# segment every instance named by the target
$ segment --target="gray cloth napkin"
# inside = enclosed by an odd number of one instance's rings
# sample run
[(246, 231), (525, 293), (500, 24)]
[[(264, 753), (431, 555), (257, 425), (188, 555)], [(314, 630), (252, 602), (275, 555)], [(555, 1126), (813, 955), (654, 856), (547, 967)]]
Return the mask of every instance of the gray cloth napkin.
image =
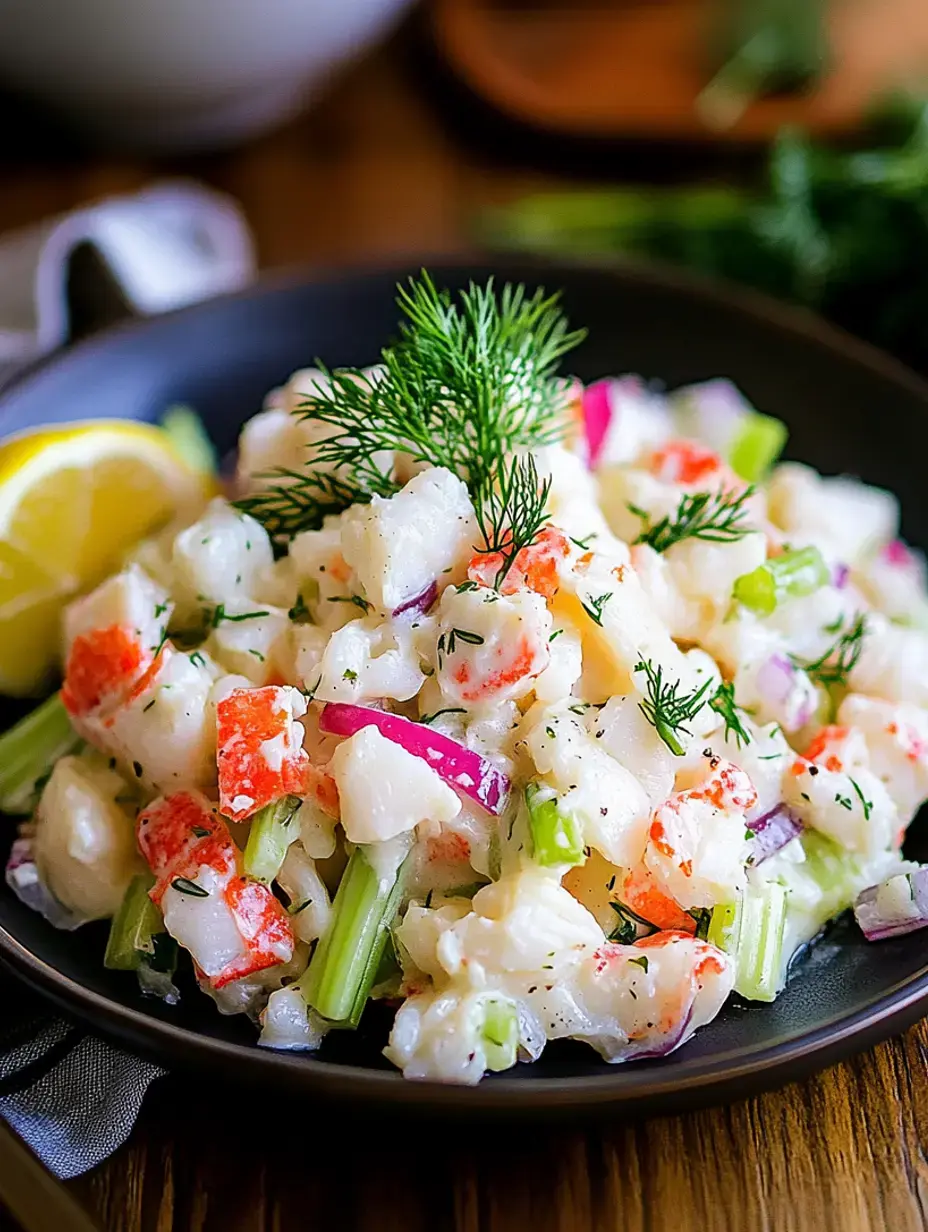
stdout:
[[(227, 198), (191, 183), (157, 185), (131, 197), (116, 198), (0, 239), (0, 387), (21, 368), (90, 330), (92, 323), (79, 318), (79, 305), (97, 305), (96, 318), (111, 316), (115, 299), (130, 313), (147, 316), (246, 285), (254, 273), (253, 247), (247, 227), (237, 207)], [(99, 1164), (128, 1138), (150, 1083), (165, 1072), (60, 1019), (42, 999), (0, 967), (0, 1113), (56, 1176), (73, 1177)], [(74, 286), (75, 276), (84, 283), (99, 280), (106, 285)], [(93, 261), (76, 259), (90, 251)], [(97, 310), (106, 299), (106, 313)]]
[(0, 977), (0, 1113), (54, 1174), (64, 1179), (79, 1175), (103, 1161), (126, 1140), (134, 1124), (149, 1084), (166, 1072), (151, 1062), (140, 1060), (56, 1016), (40, 998), (4, 972)]

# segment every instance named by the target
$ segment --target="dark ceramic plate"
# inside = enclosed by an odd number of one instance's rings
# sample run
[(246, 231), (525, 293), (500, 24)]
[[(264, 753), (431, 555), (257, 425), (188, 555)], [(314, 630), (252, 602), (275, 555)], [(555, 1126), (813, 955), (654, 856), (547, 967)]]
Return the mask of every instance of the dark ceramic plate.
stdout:
[[(73, 934), (58, 933), (20, 905), (4, 886), (0, 891), (0, 954), (21, 976), (69, 1012), (130, 1047), (170, 1064), (209, 1069), (227, 1078), (306, 1093), (453, 1110), (535, 1110), (600, 1105), (653, 1110), (736, 1097), (798, 1076), (902, 1030), (928, 1009), (928, 967), (919, 935), (869, 946), (851, 923), (841, 922), (806, 956), (784, 994), (771, 1006), (732, 1004), (682, 1050), (660, 1061), (611, 1068), (579, 1044), (549, 1049), (543, 1060), (468, 1089), (407, 1082), (378, 1056), (388, 1025), (374, 1007), (360, 1033), (332, 1033), (316, 1055), (260, 1051), (247, 1021), (220, 1017), (207, 998), (192, 992), (174, 1009), (140, 998), (130, 977), (102, 969), (105, 926), (94, 926)], [(500, 262), (494, 266), (435, 267), (437, 281), (450, 287), (489, 275), (562, 288), (570, 317), (591, 331), (572, 364), (584, 378), (631, 370), (672, 385), (724, 374), (733, 377), (757, 406), (786, 420), (791, 428), (790, 454), (828, 472), (848, 472), (893, 489), (902, 497), (906, 536), (928, 546), (928, 513), (923, 496), (928, 386), (890, 360), (816, 323), (752, 297), (711, 288), (648, 268), (597, 269)], [(0, 428), (5, 431), (71, 418), (130, 415), (151, 420), (175, 400), (190, 403), (203, 415), (221, 449), (231, 448), (241, 421), (257, 409), (264, 391), (319, 354), (330, 364), (369, 363), (396, 325), (393, 291), (397, 270), (267, 282), (243, 294), (103, 335), (59, 356), (23, 380), (0, 401)]]

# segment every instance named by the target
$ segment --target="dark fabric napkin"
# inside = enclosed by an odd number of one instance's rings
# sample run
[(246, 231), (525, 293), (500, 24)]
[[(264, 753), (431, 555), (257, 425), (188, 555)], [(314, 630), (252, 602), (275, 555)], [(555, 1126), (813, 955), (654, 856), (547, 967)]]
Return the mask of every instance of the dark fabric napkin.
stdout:
[(151, 1082), (166, 1072), (152, 1063), (140, 1060), (56, 1016), (47, 1003), (0, 968), (0, 1113), (54, 1174), (64, 1179), (79, 1175), (103, 1161), (127, 1139)]

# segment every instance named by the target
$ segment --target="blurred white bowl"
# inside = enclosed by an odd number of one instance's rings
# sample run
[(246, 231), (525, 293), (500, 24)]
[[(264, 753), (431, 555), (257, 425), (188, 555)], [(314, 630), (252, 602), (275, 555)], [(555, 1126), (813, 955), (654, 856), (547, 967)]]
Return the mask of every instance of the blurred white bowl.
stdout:
[(66, 114), (69, 120), (99, 140), (149, 150), (190, 150), (227, 145), (264, 129), (295, 111), (330, 70), (380, 37), (411, 0), (0, 0), (0, 84), (30, 95)]

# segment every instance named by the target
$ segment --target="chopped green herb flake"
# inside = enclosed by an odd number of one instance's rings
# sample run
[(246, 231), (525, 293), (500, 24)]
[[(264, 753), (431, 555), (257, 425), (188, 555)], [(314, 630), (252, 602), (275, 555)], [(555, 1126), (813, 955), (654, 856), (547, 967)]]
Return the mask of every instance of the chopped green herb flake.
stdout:
[(205, 898), (209, 896), (209, 891), (187, 878), (179, 877), (174, 879), (171, 883), (172, 888), (183, 894), (193, 897), (201, 898)]

